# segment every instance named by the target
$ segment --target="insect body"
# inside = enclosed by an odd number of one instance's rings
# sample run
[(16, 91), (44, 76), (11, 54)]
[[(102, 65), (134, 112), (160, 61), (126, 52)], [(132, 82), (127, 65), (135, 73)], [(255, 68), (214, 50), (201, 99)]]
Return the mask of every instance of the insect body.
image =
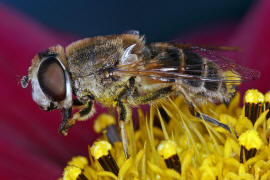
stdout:
[[(232, 71), (236, 66), (229, 68), (234, 75), (226, 76), (226, 69), (214, 61), (196, 52), (193, 47), (174, 43), (159, 43), (145, 44), (144, 38), (137, 34), (120, 34), (122, 35), (101, 36), (92, 38), (88, 38), (74, 42), (64, 49), (62, 46), (58, 45), (38, 54), (35, 56), (29, 69), (28, 76), (22, 79), (22, 85), (25, 85), (28, 78), (32, 83), (32, 95), (34, 100), (44, 110), (62, 109), (63, 118), (58, 130), (63, 134), (67, 134), (69, 128), (74, 124), (76, 120), (84, 120), (89, 118), (93, 114), (94, 110), (93, 104), (95, 100), (106, 106), (110, 106), (117, 107), (119, 115), (119, 120), (124, 148), (127, 156), (127, 142), (125, 136), (124, 122), (128, 122), (131, 118), (131, 112), (130, 107), (142, 104), (148, 104), (164, 97), (181, 94), (185, 96), (186, 100), (191, 103), (204, 103), (208, 101), (229, 103), (234, 94), (236, 85), (240, 80), (241, 74)], [(72, 116), (72, 107), (80, 105), (81, 110)], [(72, 93), (77, 98), (72, 100)]]

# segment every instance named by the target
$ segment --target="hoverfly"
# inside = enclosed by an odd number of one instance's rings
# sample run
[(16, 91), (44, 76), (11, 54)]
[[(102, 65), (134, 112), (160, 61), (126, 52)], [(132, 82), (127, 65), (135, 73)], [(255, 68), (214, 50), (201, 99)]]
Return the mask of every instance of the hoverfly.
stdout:
[[(21, 83), (23, 87), (26, 87), (29, 80), (31, 80), (32, 86), (32, 96), (34, 101), (43, 109), (47, 111), (58, 109), (62, 109), (62, 120), (59, 129), (60, 133), (66, 135), (69, 128), (73, 126), (77, 120), (86, 120), (93, 114), (95, 100), (106, 106), (110, 106), (117, 107), (119, 122), (125, 154), (128, 157), (127, 142), (124, 124), (131, 120), (131, 107), (154, 102), (159, 99), (173, 95), (183, 95), (188, 103), (194, 103), (201, 104), (209, 101), (214, 102), (229, 103), (236, 91), (237, 84), (242, 81), (257, 78), (260, 74), (253, 70), (248, 69), (238, 65), (223, 58), (219, 58), (214, 55), (211, 50), (196, 46), (171, 42), (161, 42), (146, 44), (144, 37), (135, 32), (117, 35), (101, 36), (83, 39), (72, 43), (65, 48), (59, 45), (49, 48), (45, 51), (39, 53), (33, 58), (32, 63), (28, 71), (28, 75), (22, 78)], [(72, 106), (80, 105), (81, 109), (72, 116)], [(230, 71), (230, 75), (225, 74)], [(77, 97), (74, 100), (72, 96)]]

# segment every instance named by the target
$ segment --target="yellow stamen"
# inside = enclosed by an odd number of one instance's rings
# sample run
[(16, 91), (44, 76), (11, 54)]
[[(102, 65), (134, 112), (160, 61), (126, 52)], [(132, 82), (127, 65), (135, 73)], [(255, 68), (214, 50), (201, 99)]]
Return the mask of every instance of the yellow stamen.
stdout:
[(265, 94), (264, 98), (265, 102), (270, 102), (270, 91), (269, 91)]
[[(108, 139), (109, 142), (105, 141), (96, 142), (89, 150), (90, 161), (89, 166), (86, 159), (82, 157), (76, 157), (69, 162), (63, 174), (63, 178), (70, 180), (92, 179), (96, 180), (101, 179), (166, 179), (170, 180), (177, 179), (262, 179), (269, 179), (270, 175), (269, 171), (270, 165), (270, 147), (269, 143), (270, 131), (270, 119), (267, 119), (268, 107), (266, 103), (270, 103), (270, 91), (262, 99), (260, 91), (255, 90), (249, 90), (244, 98), (245, 104), (245, 108), (239, 108), (240, 97), (239, 92), (235, 97), (229, 106), (222, 105), (218, 105), (208, 102), (197, 108), (200, 112), (229, 126), (231, 131), (230, 133), (200, 120), (192, 115), (183, 97), (178, 97), (160, 102), (159, 106), (152, 106), (150, 115), (139, 110), (139, 126), (136, 127), (135, 135), (130, 137), (128, 142), (132, 141), (137, 150), (131, 155), (129, 159), (125, 158), (121, 142), (110, 143), (107, 133), (109, 128), (113, 125), (117, 129), (114, 118), (108, 115), (103, 115), (97, 120), (101, 120), (96, 130), (100, 131), (105, 135), (100, 138), (101, 140)], [(155, 125), (155, 117), (161, 117), (156, 109), (161, 106), (169, 117), (171, 121), (161, 124), (162, 127)], [(134, 128), (127, 128), (129, 134)], [(128, 123), (127, 126), (132, 127)], [(178, 167), (176, 162), (179, 162)]]
[(255, 89), (252, 89), (248, 90), (245, 94), (245, 102), (248, 103), (255, 103), (255, 104), (259, 103), (263, 103), (264, 101), (264, 95), (257, 90)]
[(90, 149), (91, 151), (91, 153), (96, 160), (102, 157), (103, 156), (109, 155), (108, 154), (109, 152), (112, 148), (111, 144), (106, 141), (97, 141), (99, 142), (95, 142)]
[(112, 149), (112, 145), (109, 142), (105, 141), (97, 141), (99, 142), (95, 142), (90, 149), (91, 153), (96, 160), (98, 160), (98, 161), (105, 171), (109, 171), (115, 174), (116, 175), (118, 175), (119, 169), (118, 165), (117, 164), (111, 154), (110, 150)]
[(87, 164), (88, 166), (88, 162), (87, 158), (86, 158), (82, 156), (76, 156), (78, 157), (73, 157), (71, 161), (68, 162), (68, 165), (77, 167), (83, 169)]
[(158, 152), (164, 159), (168, 159), (169, 158), (177, 153), (177, 146), (175, 142), (170, 140), (165, 140), (167, 141), (163, 141), (159, 144), (158, 148)]
[(106, 114), (102, 114), (95, 120), (94, 125), (94, 130), (99, 133), (100, 132), (105, 129), (106, 129), (107, 126), (111, 125), (116, 124), (115, 118), (113, 116)]
[(257, 149), (257, 150), (261, 148), (263, 144), (263, 143), (256, 130), (252, 129), (253, 130), (248, 130), (242, 134), (241, 135), (239, 138), (239, 144), (243, 146), (248, 150), (252, 149), (253, 148)]
[(264, 95), (257, 90), (255, 89), (250, 89), (252, 90), (248, 90), (245, 94), (245, 116), (251, 120), (254, 125), (257, 119), (264, 110)]
[(82, 171), (80, 168), (73, 166), (68, 166), (64, 169), (63, 176), (63, 180), (76, 180), (78, 178)]
[(179, 158), (177, 154), (177, 146), (175, 142), (171, 140), (166, 140), (161, 142), (158, 147), (158, 152), (164, 159), (167, 167), (171, 169), (173, 169), (180, 173), (181, 173), (181, 164)]
[[(265, 96), (265, 110), (269, 109), (270, 110), (270, 95), (270, 91), (269, 91), (265, 94), (264, 98)], [(270, 116), (270, 111), (269, 112), (266, 117), (267, 120)]]

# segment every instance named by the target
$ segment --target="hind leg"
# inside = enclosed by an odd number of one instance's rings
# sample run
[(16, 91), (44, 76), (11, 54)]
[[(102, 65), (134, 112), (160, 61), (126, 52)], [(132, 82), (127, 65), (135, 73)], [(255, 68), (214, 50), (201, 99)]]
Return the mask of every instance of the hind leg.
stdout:
[(215, 125), (215, 126), (219, 126), (225, 129), (231, 133), (231, 131), (229, 127), (228, 126), (228, 125), (222, 123), (218, 121), (218, 120), (211, 117), (199, 111), (201, 110), (198, 110), (197, 112), (198, 107), (196, 107), (196, 103), (195, 105), (193, 98), (192, 100), (192, 97), (188, 96), (188, 95), (185, 90), (184, 88), (179, 88), (182, 93), (184, 96), (189, 107), (189, 110), (192, 115), (199, 118), (203, 120), (211, 123)]

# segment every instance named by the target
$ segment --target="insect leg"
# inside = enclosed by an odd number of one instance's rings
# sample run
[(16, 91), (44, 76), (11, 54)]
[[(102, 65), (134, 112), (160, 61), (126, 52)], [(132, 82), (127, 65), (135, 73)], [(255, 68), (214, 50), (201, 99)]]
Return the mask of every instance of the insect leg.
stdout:
[(224, 124), (213, 118), (205, 114), (204, 114), (201, 112), (196, 111), (195, 103), (193, 101), (191, 97), (187, 95), (186, 91), (182, 88), (179, 87), (180, 90), (184, 96), (186, 100), (189, 107), (189, 109), (190, 113), (196, 117), (200, 118), (201, 119), (211, 123), (217, 126), (219, 126), (225, 129), (231, 133), (231, 131), (228, 125)]
[(91, 98), (88, 103), (78, 112), (77, 112), (72, 116), (72, 108), (65, 109), (64, 107), (62, 110), (62, 120), (59, 127), (59, 130), (58, 130), (61, 134), (66, 135), (68, 134), (68, 130), (75, 124), (76, 120), (77, 120), (81, 121), (86, 120), (91, 117), (94, 113), (94, 102)]
[(194, 116), (201, 119), (211, 123), (217, 126), (219, 126), (225, 129), (231, 133), (231, 131), (228, 125), (222, 123), (218, 121), (218, 120), (211, 117), (203, 113), (196, 111), (195, 108), (191, 102), (186, 103), (188, 104), (190, 113)]
[(77, 120), (82, 121), (89, 119), (95, 112), (94, 104), (94, 100), (91, 99), (80, 111), (75, 113), (72, 118), (73, 119)]
[(128, 145), (127, 134), (126, 130), (125, 125), (126, 124), (131, 120), (131, 110), (129, 106), (121, 101), (119, 101), (117, 105), (118, 116), (120, 129), (121, 130), (122, 142), (125, 155), (125, 156), (128, 160), (129, 156)]
[(82, 106), (84, 104), (82, 102), (77, 99), (73, 99), (73, 101), (72, 105), (75, 106)]
[[(132, 119), (132, 114), (131, 109), (127, 103), (125, 103), (128, 95), (129, 96), (133, 91), (134, 93), (134, 87), (135, 81), (134, 77), (132, 77), (127, 81), (126, 86), (125, 86), (120, 90), (116, 100), (115, 98), (115, 100), (117, 103), (118, 120), (120, 128), (122, 141), (125, 156), (128, 160), (130, 154), (129, 153), (129, 149), (128, 138), (126, 128), (127, 123), (131, 121)], [(133, 128), (133, 125), (132, 127), (129, 128)]]
[(225, 129), (229, 132), (231, 133), (231, 131), (228, 125), (224, 124), (213, 118), (205, 114), (196, 112), (196, 115), (195, 116), (206, 121), (211, 123), (217, 126), (219, 126)]
[(74, 124), (76, 123), (74, 122), (69, 121), (71, 120), (72, 112), (72, 108), (67, 108), (69, 109), (63, 108), (62, 111), (62, 120), (59, 127), (58, 131), (63, 135), (67, 135), (68, 131), (69, 128)]
[(172, 92), (173, 92), (173, 86), (168, 86), (163, 88), (162, 88), (154, 92), (143, 96), (139, 96), (134, 98), (138, 103), (139, 104), (144, 104), (154, 100), (159, 99), (166, 96)]

